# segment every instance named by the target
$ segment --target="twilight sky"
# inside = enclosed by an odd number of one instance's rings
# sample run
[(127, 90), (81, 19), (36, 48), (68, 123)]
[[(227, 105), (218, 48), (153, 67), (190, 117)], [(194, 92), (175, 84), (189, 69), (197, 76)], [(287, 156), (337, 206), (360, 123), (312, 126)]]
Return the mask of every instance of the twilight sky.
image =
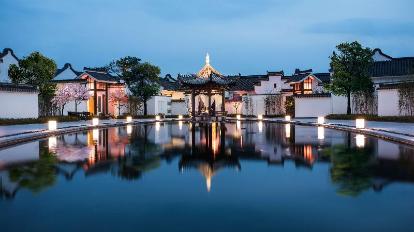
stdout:
[(224, 74), (263, 74), (267, 71), (284, 70), (286, 74), (292, 73), (295, 68), (312, 68), (316, 71), (325, 72), (329, 69), (329, 57), (337, 43), (357, 40), (372, 48), (378, 47), (391, 56), (414, 56), (414, 0), (241, 0), (0, 0), (0, 49), (11, 47), (20, 58), (34, 51), (39, 51), (55, 60), (60, 68), (66, 62), (72, 63), (76, 69), (81, 70), (83, 66), (99, 66), (107, 64), (112, 60), (126, 55), (135, 56), (160, 66), (163, 74), (196, 73), (203, 65), (206, 52), (210, 53), (212, 65)]

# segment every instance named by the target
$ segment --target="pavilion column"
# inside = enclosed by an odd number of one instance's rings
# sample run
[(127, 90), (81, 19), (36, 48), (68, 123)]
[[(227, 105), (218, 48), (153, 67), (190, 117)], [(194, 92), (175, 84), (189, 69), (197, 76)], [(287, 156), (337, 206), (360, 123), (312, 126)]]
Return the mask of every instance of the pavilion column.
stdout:
[(221, 110), (224, 115), (225, 109), (225, 90), (223, 90), (222, 93), (222, 103)]
[(209, 90), (208, 93), (208, 112), (210, 116), (212, 112), (211, 111), (211, 90)]
[(194, 122), (195, 118), (195, 90), (193, 89), (191, 93), (191, 97), (192, 111), (192, 119)]

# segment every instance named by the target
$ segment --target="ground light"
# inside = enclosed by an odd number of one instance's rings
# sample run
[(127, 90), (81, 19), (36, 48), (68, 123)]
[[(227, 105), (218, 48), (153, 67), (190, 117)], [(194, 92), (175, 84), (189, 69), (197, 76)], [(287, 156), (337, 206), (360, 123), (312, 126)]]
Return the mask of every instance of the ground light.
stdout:
[(127, 116), (126, 119), (127, 122), (132, 122), (132, 117), (131, 116)]
[(155, 118), (156, 121), (160, 121), (160, 116), (158, 114)]
[(99, 118), (93, 118), (92, 121), (92, 125), (95, 126), (99, 125)]
[(263, 119), (263, 115), (261, 114), (259, 114), (257, 118), (259, 119), (257, 120), (262, 120)]
[(48, 122), (48, 130), (51, 130), (52, 131), (57, 129), (57, 121), (53, 120), (49, 121)]
[(236, 117), (238, 121), (239, 120), (241, 119), (241, 115), (238, 114)]
[(178, 119), (181, 120), (183, 119), (183, 115), (178, 115)]
[(361, 129), (365, 128), (365, 120), (363, 119), (358, 118), (360, 119), (356, 119), (355, 124), (356, 122), (356, 127), (357, 129)]
[(325, 118), (321, 116), (322, 117), (318, 117), (317, 122), (319, 124), (324, 124), (325, 122)]
[(290, 115), (286, 115), (285, 118), (286, 121), (291, 121), (291, 116)]

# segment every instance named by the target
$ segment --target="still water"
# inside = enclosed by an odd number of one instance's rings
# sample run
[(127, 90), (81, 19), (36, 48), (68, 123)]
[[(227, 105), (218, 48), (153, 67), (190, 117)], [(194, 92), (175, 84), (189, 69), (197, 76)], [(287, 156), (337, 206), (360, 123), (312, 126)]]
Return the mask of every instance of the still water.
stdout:
[(156, 123), (89, 131), (50, 138), (0, 150), (0, 231), (210, 231), (267, 231), (271, 230), (368, 231), (413, 231), (414, 193), (414, 152), (413, 148), (362, 135), (321, 128), (269, 123), (255, 123), (214, 124), (209, 127), (184, 123)]

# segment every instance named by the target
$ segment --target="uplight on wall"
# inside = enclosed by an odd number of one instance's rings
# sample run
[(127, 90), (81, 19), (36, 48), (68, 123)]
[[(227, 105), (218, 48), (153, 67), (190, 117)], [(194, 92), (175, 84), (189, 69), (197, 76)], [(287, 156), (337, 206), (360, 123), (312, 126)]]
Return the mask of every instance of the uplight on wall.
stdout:
[(261, 114), (259, 114), (257, 118), (259, 119), (257, 120), (263, 120), (263, 115)]
[(291, 116), (290, 115), (286, 115), (285, 118), (286, 121), (291, 121)]
[(126, 119), (127, 122), (132, 122), (132, 117), (131, 116), (127, 116)]
[(51, 130), (52, 131), (57, 129), (57, 121), (51, 120), (52, 121), (48, 121), (48, 130)]
[(356, 125), (357, 130), (358, 129), (362, 129), (365, 128), (365, 120), (363, 119), (356, 119), (356, 123), (355, 121)]
[(178, 119), (181, 120), (183, 119), (183, 115), (178, 115)]
[(241, 115), (238, 114), (236, 117), (238, 121), (239, 120), (241, 119)]
[(99, 118), (93, 118), (92, 121), (92, 125), (95, 126), (99, 125)]
[(155, 118), (156, 121), (159, 121), (160, 120), (160, 116), (158, 114)]
[(325, 122), (325, 118), (323, 117), (318, 117), (317, 122), (319, 124), (324, 124)]

